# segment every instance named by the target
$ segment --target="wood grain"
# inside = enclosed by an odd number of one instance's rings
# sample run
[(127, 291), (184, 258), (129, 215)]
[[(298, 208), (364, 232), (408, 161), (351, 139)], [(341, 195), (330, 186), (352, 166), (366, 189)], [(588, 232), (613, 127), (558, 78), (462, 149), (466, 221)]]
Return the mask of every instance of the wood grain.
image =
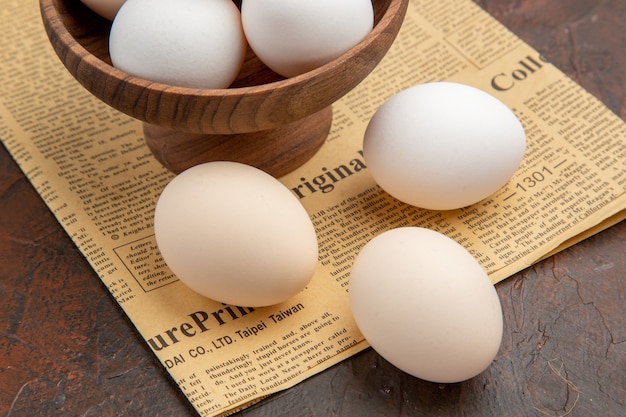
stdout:
[(318, 112), (299, 120), (268, 130), (241, 134), (223, 135), (196, 134), (183, 132), (144, 123), (144, 136), (147, 144), (155, 158), (170, 171), (178, 173), (197, 164), (214, 161), (234, 161), (254, 166), (278, 178), (294, 170), (310, 159), (324, 144), (332, 124), (332, 106), (328, 106)]
[[(292, 388), (236, 415), (244, 417), (356, 416), (529, 417), (556, 416), (583, 417), (623, 417), (626, 413), (626, 222), (621, 223), (500, 283), (497, 288), (505, 313), (505, 342), (493, 366), (482, 376), (464, 383), (448, 385), (431, 384), (409, 377), (392, 367), (370, 349)], [(30, 416), (147, 416), (196, 416), (106, 290), (2, 146), (0, 150), (0, 416)], [(616, 113), (626, 117), (625, 40), (626, 3), (622, 0), (480, 0), (480, 4), (578, 82), (605, 102)]]

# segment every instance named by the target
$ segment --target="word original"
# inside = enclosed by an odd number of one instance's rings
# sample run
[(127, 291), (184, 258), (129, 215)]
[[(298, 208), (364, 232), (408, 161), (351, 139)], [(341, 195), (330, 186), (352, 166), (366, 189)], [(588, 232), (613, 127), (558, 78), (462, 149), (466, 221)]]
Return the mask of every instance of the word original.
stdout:
[[(347, 163), (349, 164), (343, 164), (331, 169), (324, 167), (321, 168), (321, 173), (310, 180), (304, 177), (300, 178), (301, 183), (290, 190), (300, 199), (302, 199), (319, 191), (326, 193), (333, 191), (336, 183), (353, 175), (367, 168), (367, 167), (361, 158), (354, 158)], [(363, 158), (363, 152), (358, 150), (358, 154)]]

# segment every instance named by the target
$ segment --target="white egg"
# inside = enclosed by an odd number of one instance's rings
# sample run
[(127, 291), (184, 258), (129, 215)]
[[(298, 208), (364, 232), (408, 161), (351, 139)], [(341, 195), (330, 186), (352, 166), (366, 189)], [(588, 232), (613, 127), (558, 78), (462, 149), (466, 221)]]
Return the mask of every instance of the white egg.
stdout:
[(253, 307), (272, 305), (285, 301), (299, 292), (308, 284), (317, 266), (318, 250), (316, 233), (308, 214), (294, 195), (279, 181), (257, 168), (234, 162), (211, 162), (192, 167), (176, 176), (165, 188), (160, 196), (155, 210), (154, 225), (157, 244), (166, 263), (181, 281), (197, 292), (209, 298), (228, 304)]
[(82, 4), (83, 3), (93, 11), (103, 17), (109, 20), (113, 20), (117, 12), (125, 0), (81, 0)]
[(516, 116), (505, 104), (482, 90), (462, 84), (447, 82), (436, 82), (414, 86), (394, 95), (378, 109), (368, 124), (364, 137), (363, 150), (365, 160), (373, 178), (384, 190), (399, 200), (417, 207), (436, 210), (456, 209), (473, 204), (489, 196), (505, 185), (522, 161), (526, 146), (526, 137), (522, 125)]
[(241, 18), (237, 6), (230, 0), (127, 0), (120, 9), (113, 22), (109, 40), (110, 57), (114, 66), (132, 75), (153, 81), (183, 87), (214, 89), (226, 88), (233, 82), (241, 69), (245, 56), (247, 45), (241, 24)]
[(400, 369), (416, 377), (438, 383), (458, 382), (474, 377), (490, 366), (498, 351), (502, 340), (503, 322), (500, 302), (494, 287), (483, 269), (467, 250), (447, 236), (431, 230), (414, 227), (405, 227), (384, 232), (367, 243), (358, 255), (353, 265), (349, 286), (350, 301), (355, 320), (364, 337), (381, 356)]
[(371, 0), (243, 0), (241, 13), (244, 31), (251, 47), (261, 61), (274, 71), (286, 77), (291, 77), (307, 72), (323, 65), (338, 57), (363, 40), (373, 27), (374, 15)]

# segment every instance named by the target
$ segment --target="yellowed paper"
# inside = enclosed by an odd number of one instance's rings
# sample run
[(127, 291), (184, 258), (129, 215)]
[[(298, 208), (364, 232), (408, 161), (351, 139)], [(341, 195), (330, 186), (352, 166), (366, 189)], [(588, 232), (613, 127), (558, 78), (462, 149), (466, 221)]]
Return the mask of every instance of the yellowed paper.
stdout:
[[(83, 90), (64, 69), (45, 38), (36, 0), (0, 0), (3, 25), (0, 52), (0, 138), (89, 262), (201, 416), (224, 415), (277, 391), (287, 388), (368, 347), (352, 320), (347, 294), (351, 265), (360, 248), (375, 235), (394, 227), (412, 225), (436, 229), (461, 243), (477, 258), (496, 283), (544, 257), (626, 217), (626, 124), (469, 0), (412, 1), (402, 31), (386, 58), (368, 79), (334, 106), (333, 130), (322, 150), (302, 168), (280, 179), (308, 210), (319, 236), (320, 256), (317, 272), (307, 289), (286, 303), (268, 308), (223, 305), (196, 295), (177, 280), (162, 260), (153, 236), (152, 213), (161, 190), (174, 177), (154, 160), (143, 141), (141, 124), (109, 108)], [(488, 199), (467, 208), (445, 212), (427, 211), (404, 205), (380, 190), (371, 179), (360, 151), (364, 129), (375, 110), (393, 94), (414, 84), (446, 80), (461, 82), (481, 88), (506, 103), (520, 117), (528, 135), (528, 148), (522, 165), (508, 184)]]

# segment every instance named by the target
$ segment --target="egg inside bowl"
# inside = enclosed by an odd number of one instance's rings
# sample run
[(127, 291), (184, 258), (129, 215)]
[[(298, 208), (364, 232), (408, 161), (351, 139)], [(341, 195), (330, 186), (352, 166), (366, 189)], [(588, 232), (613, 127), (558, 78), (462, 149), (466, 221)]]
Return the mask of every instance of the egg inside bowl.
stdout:
[(109, 56), (108, 39), (111, 22), (95, 14), (79, 0), (40, 0), (43, 23), (54, 50), (73, 77), (97, 98), (119, 111), (144, 122), (145, 137), (152, 152), (160, 162), (174, 172), (180, 172), (188, 167), (212, 160), (231, 160), (251, 164), (277, 177), (291, 171), (311, 157), (324, 142), (332, 119), (331, 105), (361, 82), (378, 64), (393, 42), (401, 26), (409, 0), (373, 0), (374, 28), (364, 39), (344, 54), (319, 68), (291, 78), (281, 76), (268, 69), (249, 48), (243, 66), (233, 85), (225, 89), (197, 89), (171, 86), (136, 77), (113, 67)]

